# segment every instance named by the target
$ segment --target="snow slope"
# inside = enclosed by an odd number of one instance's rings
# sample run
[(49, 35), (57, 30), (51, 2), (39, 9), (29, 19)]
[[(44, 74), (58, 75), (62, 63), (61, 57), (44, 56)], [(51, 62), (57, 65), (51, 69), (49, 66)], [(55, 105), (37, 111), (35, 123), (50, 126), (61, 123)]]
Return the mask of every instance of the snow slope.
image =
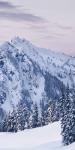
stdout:
[(69, 146), (65, 147), (63, 146), (61, 141), (62, 141), (61, 135), (60, 134), (61, 130), (60, 127), (60, 123), (58, 122), (51, 124), (47, 126), (39, 128), (28, 130), (23, 131), (25, 132), (12, 133), (14, 134), (10, 133), (0, 133), (0, 150), (61, 150), (59, 149), (64, 150), (75, 150), (75, 144), (73, 144)]

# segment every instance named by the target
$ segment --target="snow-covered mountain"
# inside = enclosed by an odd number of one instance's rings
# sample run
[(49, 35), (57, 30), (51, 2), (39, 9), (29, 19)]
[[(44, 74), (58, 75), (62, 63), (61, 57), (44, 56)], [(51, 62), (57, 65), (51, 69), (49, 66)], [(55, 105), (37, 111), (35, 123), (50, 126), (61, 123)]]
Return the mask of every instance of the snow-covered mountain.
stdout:
[[(75, 58), (67, 55), (53, 52), (51, 50), (47, 50), (42, 48), (39, 48), (35, 46), (28, 41), (24, 39), (20, 39), (18, 36), (9, 42), (5, 42), (1, 47), (0, 45), (0, 106), (1, 104), (0, 111), (3, 112), (4, 110), (7, 111), (12, 110), (13, 106), (16, 106), (22, 99), (30, 103), (32, 101), (36, 101), (39, 103), (42, 98), (53, 99), (53, 100), (58, 99), (61, 92), (61, 86), (63, 80), (64, 85), (67, 85), (68, 82), (71, 88), (73, 82), (74, 83), (75, 81)], [(3, 115), (3, 113), (1, 113), (1, 118)]]

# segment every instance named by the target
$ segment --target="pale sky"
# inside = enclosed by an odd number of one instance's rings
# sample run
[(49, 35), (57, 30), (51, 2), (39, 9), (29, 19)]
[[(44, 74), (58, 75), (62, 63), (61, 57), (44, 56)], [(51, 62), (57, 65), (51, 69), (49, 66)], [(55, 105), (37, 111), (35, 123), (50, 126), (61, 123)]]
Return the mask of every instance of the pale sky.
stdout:
[(0, 43), (4, 43), (3, 42), (11, 39), (16, 36), (19, 36), (31, 41), (34, 44), (38, 46), (51, 49), (55, 51), (58, 51), (70, 54), (75, 54), (75, 0), (0, 0)]

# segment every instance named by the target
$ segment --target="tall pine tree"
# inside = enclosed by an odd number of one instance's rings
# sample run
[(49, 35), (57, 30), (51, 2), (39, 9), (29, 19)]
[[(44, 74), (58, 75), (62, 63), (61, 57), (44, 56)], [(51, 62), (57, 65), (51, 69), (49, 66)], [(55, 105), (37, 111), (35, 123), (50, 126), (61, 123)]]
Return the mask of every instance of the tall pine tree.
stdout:
[(32, 127), (34, 128), (38, 127), (39, 120), (38, 116), (39, 118), (38, 107), (36, 102), (33, 106), (33, 110), (32, 119)]
[(61, 116), (61, 123), (62, 131), (63, 141), (64, 145), (70, 145), (68, 144), (72, 143), (72, 136), (71, 132), (72, 126), (72, 120), (71, 116), (72, 118), (71, 112), (72, 114), (71, 100), (70, 91), (69, 86), (67, 83), (67, 87), (65, 92), (65, 99), (63, 99), (64, 97), (62, 97), (62, 103), (63, 105), (61, 106), (64, 106), (60, 109), (62, 109)]

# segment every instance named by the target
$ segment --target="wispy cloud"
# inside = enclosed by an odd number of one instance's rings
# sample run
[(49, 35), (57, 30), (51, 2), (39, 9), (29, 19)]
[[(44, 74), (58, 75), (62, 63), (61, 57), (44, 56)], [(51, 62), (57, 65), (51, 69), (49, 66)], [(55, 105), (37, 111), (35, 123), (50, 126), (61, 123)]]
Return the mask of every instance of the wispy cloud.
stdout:
[(19, 7), (15, 5), (14, 6), (11, 2), (5, 1), (0, 1), (0, 18), (3, 19), (15, 21), (21, 21), (36, 22), (45, 22), (45, 20), (43, 18), (30, 13), (26, 13), (21, 11), (20, 13), (19, 8)]
[(15, 5), (13, 5), (13, 3), (6, 1), (0, 1), (0, 18), (2, 19), (14, 21), (21, 21), (36, 22), (44, 22), (44, 19), (40, 17), (30, 13), (21, 12), (19, 11), (19, 7)]
[(36, 22), (44, 22), (44, 19), (38, 16), (36, 16), (32, 14), (24, 13), (16, 12), (12, 12), (0, 11), (0, 18), (3, 18), (9, 20), (19, 21), (23, 21)]
[(65, 35), (64, 34), (56, 33), (52, 33), (49, 35), (47, 35), (43, 37), (44, 39), (48, 40), (53, 39), (57, 39), (65, 37)]
[(7, 1), (0, 1), (0, 9), (13, 9), (17, 7), (15, 6), (11, 3)]
[(60, 28), (58, 29), (67, 30), (72, 30), (73, 28), (74, 27), (65, 25), (57, 24), (56, 22), (55, 26), (56, 24), (56, 27)]

